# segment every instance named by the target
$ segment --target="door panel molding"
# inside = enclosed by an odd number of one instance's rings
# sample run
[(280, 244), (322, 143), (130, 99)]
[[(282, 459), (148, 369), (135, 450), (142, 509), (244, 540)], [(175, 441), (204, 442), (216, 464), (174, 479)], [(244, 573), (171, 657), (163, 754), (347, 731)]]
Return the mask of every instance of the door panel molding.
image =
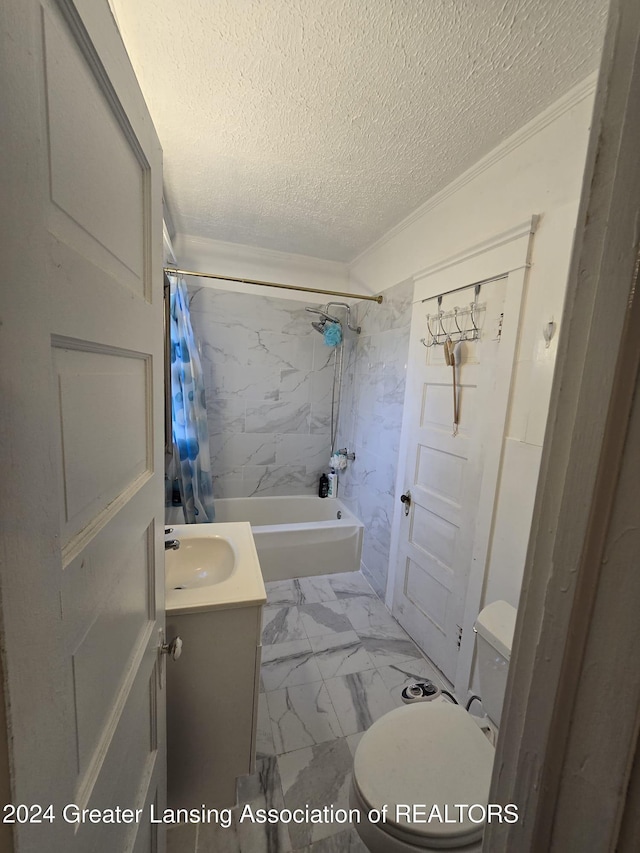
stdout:
[[(123, 104), (106, 67), (94, 43), (96, 34), (91, 37), (83, 20), (88, 15), (79, 13), (77, 6), (83, 5), (70, 0), (54, 0), (66, 24), (69, 32), (109, 109), (125, 139), (140, 168), (141, 176), (141, 206), (143, 237), (141, 257), (142, 268), (140, 277), (143, 296), (149, 302), (152, 297), (152, 224), (153, 216), (151, 208), (152, 200), (151, 169), (144, 147), (137, 132), (132, 125), (127, 109)], [(47, 19), (52, 20), (43, 8), (43, 27), (46, 42)], [(47, 119), (51, 120), (49, 98), (47, 98)], [(54, 200), (52, 174), (50, 186), (52, 202)], [(106, 245), (105, 250), (123, 263)], [(129, 267), (132, 276), (136, 276), (135, 271)], [(74, 219), (80, 228), (84, 227)], [(127, 86), (127, 91), (132, 88)], [(111, 50), (112, 55), (116, 52)]]
[(520, 268), (529, 265), (532, 241), (540, 216), (534, 213), (530, 218), (508, 230), (504, 231), (415, 273), (413, 277), (415, 285), (414, 302), (436, 297), (442, 293), (447, 292), (479, 282), (487, 282)]
[[(62, 819), (62, 808), (69, 803), (100, 808), (141, 806), (151, 799), (164, 809), (166, 790), (164, 689), (157, 681), (158, 629), (164, 627), (163, 582), (163, 477), (162, 162), (160, 146), (108, 4), (103, 0), (4, 0), (2, 23), (10, 31), (0, 56), (0, 74), (5, 82), (0, 175), (10, 213), (2, 227), (2, 255), (8, 287), (4, 303), (7, 319), (0, 331), (5, 406), (0, 407), (0, 426), (7, 455), (0, 509), (4, 523), (0, 569), (0, 638), (12, 801), (54, 806), (55, 821), (14, 825), (12, 844), (24, 853), (51, 850), (107, 852), (165, 847), (165, 833), (144, 823), (132, 825), (74, 825)], [(137, 199), (134, 212), (114, 223), (117, 197), (101, 177), (112, 174), (114, 187), (135, 176), (129, 197)], [(57, 157), (51, 157), (47, 105), (55, 108)], [(62, 180), (62, 196), (51, 197), (51, 162)], [(82, 122), (81, 143), (63, 150), (76, 122)], [(52, 221), (66, 225), (56, 236)], [(122, 228), (122, 220), (136, 225), (130, 232)], [(101, 186), (109, 202), (101, 208)]]

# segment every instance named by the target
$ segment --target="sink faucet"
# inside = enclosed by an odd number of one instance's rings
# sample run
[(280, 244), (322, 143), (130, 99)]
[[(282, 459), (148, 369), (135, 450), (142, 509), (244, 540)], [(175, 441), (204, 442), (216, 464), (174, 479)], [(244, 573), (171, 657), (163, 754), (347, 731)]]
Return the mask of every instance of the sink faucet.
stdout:
[(177, 539), (170, 539), (166, 538), (169, 535), (173, 532), (173, 528), (165, 528), (165, 546), (165, 550), (178, 550), (180, 546), (180, 541)]

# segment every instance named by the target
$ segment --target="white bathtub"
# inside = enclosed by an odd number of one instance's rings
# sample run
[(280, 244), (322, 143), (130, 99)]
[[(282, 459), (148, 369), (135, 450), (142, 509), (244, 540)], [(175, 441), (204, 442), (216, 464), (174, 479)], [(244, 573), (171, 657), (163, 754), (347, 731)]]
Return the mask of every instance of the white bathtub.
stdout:
[(360, 563), (364, 525), (351, 513), (339, 499), (308, 496), (286, 496), (219, 499), (215, 501), (216, 522), (250, 521), (264, 580), (270, 581), (338, 572), (358, 571)]

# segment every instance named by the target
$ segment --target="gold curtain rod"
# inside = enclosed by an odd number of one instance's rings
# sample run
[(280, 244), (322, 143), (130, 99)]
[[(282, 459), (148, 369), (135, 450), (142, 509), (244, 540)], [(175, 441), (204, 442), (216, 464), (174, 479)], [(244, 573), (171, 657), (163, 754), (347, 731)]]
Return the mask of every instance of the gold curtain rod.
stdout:
[(312, 288), (243, 278), (236, 278), (231, 276), (191, 271), (169, 267), (165, 267), (164, 272), (168, 274), (191, 276), (215, 279), (219, 280), (277, 288), (313, 293), (357, 299), (373, 301), (379, 304), (383, 303), (383, 295), (377, 295), (375, 296)]

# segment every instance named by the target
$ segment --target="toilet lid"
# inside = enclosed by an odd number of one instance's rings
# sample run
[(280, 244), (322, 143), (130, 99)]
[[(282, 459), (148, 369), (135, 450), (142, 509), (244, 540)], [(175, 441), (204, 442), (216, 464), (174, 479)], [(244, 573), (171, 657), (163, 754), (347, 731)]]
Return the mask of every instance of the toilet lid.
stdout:
[[(354, 781), (365, 803), (372, 809), (388, 808), (387, 824), (380, 824), (380, 828), (418, 846), (441, 848), (470, 844), (481, 838), (484, 827), (484, 808), (487, 804), (494, 756), (493, 748), (478, 726), (462, 707), (443, 701), (433, 701), (404, 706), (384, 715), (364, 734), (357, 748), (354, 760)], [(474, 805), (476, 809), (459, 808)]]

